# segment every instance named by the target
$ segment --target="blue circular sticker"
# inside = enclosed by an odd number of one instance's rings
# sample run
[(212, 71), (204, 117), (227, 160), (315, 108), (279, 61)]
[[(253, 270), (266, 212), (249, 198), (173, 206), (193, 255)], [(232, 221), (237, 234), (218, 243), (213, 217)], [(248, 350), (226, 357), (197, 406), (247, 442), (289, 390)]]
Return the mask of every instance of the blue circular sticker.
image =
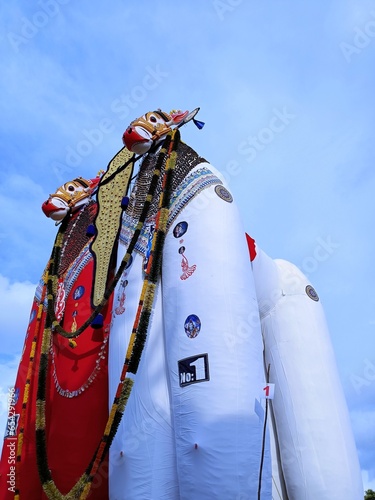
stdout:
[(193, 314), (187, 317), (185, 321), (184, 327), (186, 335), (190, 338), (194, 338), (199, 334), (201, 327), (201, 322), (198, 316), (197, 316)]

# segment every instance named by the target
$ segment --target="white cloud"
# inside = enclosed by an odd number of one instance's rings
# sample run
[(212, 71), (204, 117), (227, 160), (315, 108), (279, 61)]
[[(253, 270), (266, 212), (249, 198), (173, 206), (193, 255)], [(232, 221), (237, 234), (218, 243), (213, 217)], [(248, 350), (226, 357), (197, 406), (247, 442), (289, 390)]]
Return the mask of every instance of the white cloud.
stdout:
[(2, 274), (12, 281), (33, 280), (38, 280), (43, 271), (50, 254), (55, 233), (53, 222), (47, 219), (42, 212), (41, 205), (49, 195), (29, 175), (12, 174), (4, 176), (0, 189), (0, 212), (7, 215), (0, 219), (0, 262)]
[[(0, 275), (0, 320), (1, 354), (10, 354), (14, 355), (21, 352), (28, 324), (31, 308), (36, 286), (35, 284), (28, 282), (19, 282), (11, 283), (7, 277)], [(4, 379), (0, 378), (1, 382)]]

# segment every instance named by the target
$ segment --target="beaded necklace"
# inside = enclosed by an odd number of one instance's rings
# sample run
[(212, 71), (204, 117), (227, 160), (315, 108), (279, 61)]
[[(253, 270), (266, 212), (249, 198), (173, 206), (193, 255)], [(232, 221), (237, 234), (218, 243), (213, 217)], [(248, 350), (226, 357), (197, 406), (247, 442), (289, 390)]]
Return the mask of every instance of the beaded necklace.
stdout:
[(94, 368), (89, 376), (85, 382), (78, 388), (74, 390), (70, 390), (66, 388), (61, 387), (58, 379), (57, 370), (56, 372), (55, 353), (53, 342), (50, 347), (50, 352), (52, 368), (52, 376), (55, 386), (56, 390), (60, 395), (64, 397), (69, 398), (77, 397), (90, 387), (96, 378), (100, 370), (101, 370), (102, 360), (106, 358), (106, 348), (109, 336), (108, 333), (104, 339), (100, 348), (95, 364)]

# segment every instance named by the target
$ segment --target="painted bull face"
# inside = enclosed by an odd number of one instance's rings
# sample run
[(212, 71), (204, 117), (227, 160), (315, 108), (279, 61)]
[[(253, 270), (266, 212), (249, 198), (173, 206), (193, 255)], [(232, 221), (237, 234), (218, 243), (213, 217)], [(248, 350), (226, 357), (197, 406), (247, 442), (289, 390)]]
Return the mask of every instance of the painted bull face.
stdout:
[(170, 131), (172, 127), (186, 122), (189, 112), (173, 111), (169, 114), (160, 110), (149, 112), (133, 121), (126, 130), (123, 135), (123, 141), (127, 149), (137, 154), (145, 154), (155, 144), (161, 141)]
[(94, 179), (88, 180), (79, 177), (60, 186), (55, 193), (50, 195), (47, 201), (42, 204), (42, 210), (46, 216), (58, 222), (62, 221), (69, 212), (74, 212), (88, 202), (89, 198), (99, 183), (100, 177)]

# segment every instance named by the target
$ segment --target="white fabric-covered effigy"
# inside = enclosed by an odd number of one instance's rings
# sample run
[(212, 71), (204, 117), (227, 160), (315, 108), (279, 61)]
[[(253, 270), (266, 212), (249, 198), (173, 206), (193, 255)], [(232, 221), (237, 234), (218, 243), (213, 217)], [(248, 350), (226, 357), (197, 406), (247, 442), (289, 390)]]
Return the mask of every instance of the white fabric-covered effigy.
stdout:
[[(263, 421), (255, 411), (264, 384), (263, 349), (255, 290), (244, 231), (235, 203), (211, 165), (201, 163), (188, 174), (170, 208), (169, 228), (164, 245), (162, 275), (156, 297), (147, 341), (124, 416), (110, 451), (110, 499), (171, 499), (257, 498), (262, 449)], [(153, 220), (148, 220), (138, 250), (115, 291), (109, 353), (110, 402), (114, 396), (121, 370), (142, 286), (144, 263), (147, 253), (147, 238), (152, 232)], [(270, 498), (270, 457), (267, 445), (263, 469), (262, 498)], [(125, 252), (131, 219), (125, 215), (119, 249), (119, 262)], [(126, 293), (125, 308), (120, 307), (121, 297)]]

